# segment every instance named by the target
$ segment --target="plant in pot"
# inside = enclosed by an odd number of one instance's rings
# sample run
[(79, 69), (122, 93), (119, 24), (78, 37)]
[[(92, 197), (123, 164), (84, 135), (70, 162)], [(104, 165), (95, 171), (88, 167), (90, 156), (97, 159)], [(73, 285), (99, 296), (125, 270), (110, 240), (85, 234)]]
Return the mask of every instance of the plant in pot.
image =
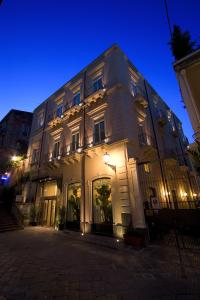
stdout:
[(58, 217), (57, 221), (58, 227), (59, 230), (63, 230), (65, 225), (65, 222), (66, 210), (64, 206), (62, 206), (61, 208), (60, 206), (58, 213)]
[(111, 189), (107, 184), (103, 184), (98, 188), (96, 188), (97, 195), (96, 200), (96, 205), (98, 205), (103, 213), (104, 221), (105, 223), (112, 224), (112, 205), (110, 199)]
[(145, 246), (145, 236), (144, 232), (137, 230), (133, 228), (131, 227), (133, 226), (129, 226), (127, 229), (125, 234), (123, 235), (125, 244), (132, 245), (132, 246), (141, 247)]
[(37, 208), (35, 204), (32, 204), (30, 210), (30, 223), (29, 221), (30, 225), (35, 226), (37, 225)]

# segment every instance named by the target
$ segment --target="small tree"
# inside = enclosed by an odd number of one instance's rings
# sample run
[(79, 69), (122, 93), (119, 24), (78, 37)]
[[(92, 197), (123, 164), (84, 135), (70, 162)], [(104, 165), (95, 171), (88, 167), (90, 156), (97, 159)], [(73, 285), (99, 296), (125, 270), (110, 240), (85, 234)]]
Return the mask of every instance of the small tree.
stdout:
[(73, 193), (70, 198), (69, 201), (70, 206), (71, 206), (74, 219), (78, 221), (80, 220), (80, 197), (78, 195), (78, 190), (79, 189), (75, 188), (73, 189)]
[(98, 188), (96, 188), (96, 191), (98, 195), (96, 198), (96, 203), (100, 208), (103, 213), (104, 217), (105, 223), (112, 223), (112, 208), (111, 201), (109, 201), (109, 199), (111, 192), (111, 188), (106, 184), (102, 184), (102, 186)]
[(172, 38), (170, 42), (169, 42), (172, 52), (173, 55), (176, 61), (191, 53), (195, 50), (196, 42), (191, 40), (191, 37), (189, 32), (187, 31), (183, 32), (179, 26), (175, 25), (174, 25), (173, 29)]

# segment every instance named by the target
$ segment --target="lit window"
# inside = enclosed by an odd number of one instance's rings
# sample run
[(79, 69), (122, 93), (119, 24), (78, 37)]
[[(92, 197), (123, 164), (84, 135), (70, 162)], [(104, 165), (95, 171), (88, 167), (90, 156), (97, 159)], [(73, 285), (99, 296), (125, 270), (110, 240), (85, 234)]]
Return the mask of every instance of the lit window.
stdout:
[(57, 158), (60, 154), (60, 142), (58, 141), (59, 142), (55, 142), (54, 147), (53, 154), (53, 158)]
[(94, 129), (94, 141), (95, 143), (99, 143), (105, 139), (105, 131), (104, 120), (101, 121), (95, 124)]
[(74, 94), (73, 101), (73, 105), (79, 105), (80, 103), (80, 92), (76, 92), (78, 93)]
[(79, 147), (79, 133), (78, 132), (73, 134), (72, 135), (72, 151), (76, 151)]
[(93, 90), (95, 91), (99, 90), (103, 88), (102, 77), (98, 77), (94, 79), (93, 82)]
[(60, 119), (63, 113), (63, 105), (61, 104), (57, 106), (56, 114), (57, 118), (58, 116)]
[(145, 163), (144, 166), (144, 170), (146, 173), (150, 173), (151, 169), (150, 164), (149, 163)]

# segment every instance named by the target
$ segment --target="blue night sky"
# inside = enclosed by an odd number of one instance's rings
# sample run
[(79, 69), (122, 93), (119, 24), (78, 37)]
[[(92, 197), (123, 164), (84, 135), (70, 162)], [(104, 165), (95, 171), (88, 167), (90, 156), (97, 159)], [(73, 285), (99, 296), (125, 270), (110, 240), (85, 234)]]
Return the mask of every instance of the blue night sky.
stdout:
[[(183, 107), (177, 81), (172, 66), (173, 58), (169, 49), (168, 43), (170, 36), (165, 14), (163, 0), (103, 0), (99, 1), (89, 0), (76, 1), (58, 0), (4, 0), (0, 10), (0, 119), (12, 108), (31, 111), (51, 94), (111, 45), (117, 43), (127, 55), (137, 68), (151, 84), (159, 94), (175, 112), (183, 123), (184, 130), (191, 142), (192, 138), (192, 129), (187, 114)], [(200, 6), (200, 0), (168, 0), (169, 12), (172, 23), (179, 24), (183, 30), (189, 30), (195, 40), (199, 37), (200, 20), (199, 16)]]

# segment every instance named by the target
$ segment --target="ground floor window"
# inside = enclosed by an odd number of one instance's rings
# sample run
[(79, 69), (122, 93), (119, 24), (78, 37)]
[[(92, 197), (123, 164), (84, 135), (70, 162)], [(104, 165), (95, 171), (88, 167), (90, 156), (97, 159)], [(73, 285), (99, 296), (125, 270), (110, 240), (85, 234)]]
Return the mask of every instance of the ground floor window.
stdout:
[(110, 178), (101, 178), (94, 181), (93, 182), (92, 190), (93, 204), (93, 230), (96, 231), (112, 232), (113, 217), (112, 210), (111, 186), (111, 182)]
[(80, 226), (80, 214), (81, 196), (81, 184), (79, 183), (74, 183), (69, 185), (68, 184), (67, 197), (67, 211), (66, 222), (66, 226), (69, 227), (73, 228), (73, 227), (78, 229)]

